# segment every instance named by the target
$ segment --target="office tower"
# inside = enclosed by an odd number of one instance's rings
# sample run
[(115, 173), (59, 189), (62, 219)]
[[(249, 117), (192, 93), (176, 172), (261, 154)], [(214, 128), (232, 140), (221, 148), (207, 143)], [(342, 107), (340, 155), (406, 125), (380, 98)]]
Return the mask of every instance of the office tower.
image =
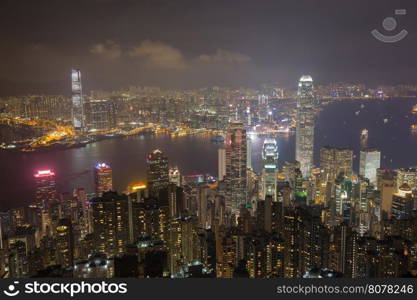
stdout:
[(384, 216), (390, 218), (392, 211), (392, 204), (393, 194), (397, 191), (396, 184), (397, 179), (396, 177), (396, 173), (390, 170), (386, 169), (377, 169), (377, 189), (380, 193), (381, 205), (381, 209)]
[(218, 181), (222, 181), (223, 180), (225, 175), (226, 175), (226, 149), (224, 148), (219, 148), (218, 151)]
[(97, 197), (91, 200), (92, 219), (94, 236), (95, 248), (99, 253), (105, 253), (108, 257), (125, 251), (125, 247), (129, 238), (129, 226), (128, 199), (126, 195), (119, 195), (115, 192), (105, 192), (101, 197)]
[(297, 171), (298, 170), (300, 169), (300, 163), (296, 161), (291, 162), (285, 161), (285, 162), (282, 168), (283, 169), (283, 173), (285, 177), (285, 180), (289, 183), (291, 188), (295, 188), (295, 179)]
[(340, 175), (336, 179), (334, 185), (334, 194), (333, 198), (334, 202), (334, 205), (331, 205), (331, 208), (334, 209), (334, 216), (338, 217), (339, 221), (343, 219), (346, 210), (349, 209), (351, 201), (352, 183), (350, 179)]
[(246, 203), (247, 199), (247, 142), (246, 131), (241, 121), (233, 121), (229, 126), (226, 141), (226, 174), (225, 178), (226, 184), (226, 206), (233, 211), (238, 211), (240, 206), (241, 205)]
[(88, 201), (86, 192), (84, 188), (78, 188), (73, 190), (73, 197), (80, 203), (82, 210), (84, 218), (85, 217), (87, 216), (88, 206)]
[(169, 175), (168, 160), (161, 150), (157, 149), (147, 155), (147, 172), (148, 188), (151, 195), (158, 196), (159, 190), (160, 190), (168, 186), (169, 182)]
[(199, 222), (201, 227), (206, 228), (210, 228), (211, 220), (210, 218), (211, 214), (210, 207), (211, 209), (211, 201), (209, 200), (210, 194), (210, 188), (207, 186), (199, 186), (198, 188), (197, 205), (197, 213)]
[(264, 94), (260, 94), (259, 96), (258, 94), (258, 119), (261, 121), (266, 121), (268, 118), (269, 98), (269, 96)]
[(171, 183), (166, 187), (159, 190), (158, 201), (159, 205), (167, 206), (170, 209), (168, 210), (169, 214), (168, 215), (169, 219), (175, 219), (185, 214), (184, 199), (184, 195), (183, 188), (179, 187), (175, 183)]
[(267, 196), (271, 196), (273, 202), (277, 201), (277, 181), (278, 159), (278, 149), (276, 139), (266, 138), (264, 141), (262, 151), (263, 168), (262, 173), (262, 180), (263, 200)]
[(75, 131), (79, 133), (83, 133), (85, 129), (85, 121), (84, 104), (82, 92), (81, 77), (81, 73), (79, 69), (72, 69), (71, 75), (72, 87), (72, 123)]
[(305, 183), (308, 182), (303, 176), (301, 171), (300, 169), (296, 169), (295, 176), (294, 195), (294, 199), (297, 204), (302, 205), (306, 205), (307, 203), (307, 193)]
[(176, 184), (179, 188), (181, 185), (181, 175), (179, 170), (178, 167), (173, 167), (175, 168), (169, 168), (169, 182), (172, 183)]
[(95, 182), (96, 196), (101, 196), (104, 192), (112, 190), (112, 171), (111, 167), (107, 164), (103, 162), (99, 163), (97, 163), (94, 170)]
[(377, 171), (380, 167), (381, 157), (381, 152), (375, 149), (366, 149), (368, 150), (364, 150), (360, 151), (360, 163), (359, 174), (364, 177), (369, 179), (371, 183), (375, 186), (377, 185)]
[(116, 120), (115, 105), (111, 102), (107, 100), (89, 100), (85, 105), (86, 124), (86, 128), (91, 132), (102, 131), (113, 129), (116, 125)]
[(49, 206), (51, 204), (57, 200), (55, 174), (52, 170), (39, 170), (34, 175), (36, 183), (36, 201), (37, 205), (41, 206), (43, 210), (47, 209)]
[(410, 186), (405, 182), (402, 186), (400, 186), (397, 193), (393, 194), (392, 203), (392, 217), (398, 220), (407, 219), (411, 217), (411, 213), (414, 207), (414, 198)]
[(298, 86), (297, 100), (296, 125), (296, 160), (300, 162), (301, 168), (300, 168), (304, 177), (309, 177), (313, 166), (314, 135), (314, 116), (315, 118), (314, 107), (313, 80), (311, 76), (305, 75), (301, 77)]
[(252, 169), (252, 142), (250, 136), (247, 136), (247, 159), (246, 157), (247, 163), (247, 167), (248, 169)]
[(326, 199), (327, 185), (323, 179), (324, 175), (320, 169), (318, 168), (312, 170), (312, 176), (310, 180), (307, 184), (308, 185), (307, 190), (307, 195), (308, 203), (309, 205), (314, 204), (324, 204)]
[(351, 177), (352, 173), (353, 163), (353, 150), (342, 148), (326, 147), (320, 148), (320, 167), (323, 172), (323, 180), (326, 182), (332, 182), (341, 174), (347, 177)]
[(74, 233), (73, 233), (71, 220), (66, 218), (67, 219), (60, 219), (56, 228), (56, 237), (57, 259), (58, 263), (62, 266), (67, 268), (69, 267), (73, 267), (74, 259)]
[(397, 187), (401, 186), (405, 183), (407, 183), (410, 187), (413, 190), (417, 189), (417, 168), (401, 168), (397, 170)]

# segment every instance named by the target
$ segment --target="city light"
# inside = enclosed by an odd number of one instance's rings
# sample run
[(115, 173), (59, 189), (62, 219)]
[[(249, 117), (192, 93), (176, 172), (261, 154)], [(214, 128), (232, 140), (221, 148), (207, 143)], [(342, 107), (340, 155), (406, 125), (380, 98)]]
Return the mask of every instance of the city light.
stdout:
[(46, 170), (38, 170), (37, 173), (34, 174), (35, 177), (42, 177), (49, 176), (53, 176), (56, 174), (50, 170), (50, 169)]
[[(197, 292), (167, 286), (162, 280), (150, 295), (156, 299), (161, 291), (191, 298), (241, 298), (240, 293), (260, 299), (277, 296), (282, 290), (299, 289), (299, 294), (364, 294), (414, 294), (415, 283), (401, 278), (417, 278), (417, 58), (412, 54), (417, 45), (411, 26), (417, 27), (417, 19), (406, 13), (417, 10), (417, 4), (391, 10), (391, 16), (380, 15), (386, 5), (372, 8), (359, 1), (316, 1), (262, 0), (251, 3), (212, 1), (98, 1), (69, 1), (64, 5), (45, 6), (37, 1), (8, 1), (1, 18), (2, 30), (0, 81), (0, 157), (1, 161), (0, 242), (0, 278), (10, 279), (4, 292), (23, 293), (27, 284), (35, 284), (43, 278), (70, 278), (79, 282), (96, 278), (102, 283), (124, 277), (132, 295), (148, 297), (134, 288), (147, 290), (153, 282), (135, 284), (135, 279), (156, 278), (236, 278), (242, 288), (231, 282), (228, 291), (212, 288), (221, 281), (211, 280)], [(270, 279), (270, 288), (257, 289), (239, 278)], [(319, 288), (354, 288), (355, 292), (320, 293)], [(318, 279), (310, 283), (283, 281), (303, 278)], [(328, 278), (344, 278), (350, 281), (326, 282)], [(375, 20), (383, 22), (380, 33)]]

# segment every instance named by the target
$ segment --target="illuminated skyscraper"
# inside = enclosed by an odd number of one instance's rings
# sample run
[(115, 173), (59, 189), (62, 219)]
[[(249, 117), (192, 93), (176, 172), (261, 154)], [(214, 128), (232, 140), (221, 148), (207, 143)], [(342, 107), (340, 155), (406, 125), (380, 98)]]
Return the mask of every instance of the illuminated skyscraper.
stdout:
[(81, 77), (81, 73), (79, 69), (72, 69), (71, 77), (72, 85), (72, 122), (74, 129), (78, 132), (83, 132), (85, 129), (85, 122), (84, 105), (82, 93)]
[(410, 186), (411, 189), (417, 189), (417, 168), (401, 168), (397, 170), (397, 187), (399, 187), (406, 183)]
[(74, 246), (72, 226), (70, 219), (60, 219), (56, 228), (56, 239), (57, 255), (57, 259), (60, 265), (66, 267), (73, 267), (74, 259)]
[(263, 191), (263, 200), (267, 195), (272, 196), (272, 200), (273, 202), (277, 201), (277, 181), (278, 159), (278, 150), (277, 143), (275, 139), (265, 138), (262, 151), (263, 167), (262, 175)]
[(269, 96), (264, 94), (260, 94), (259, 96), (258, 94), (258, 119), (261, 121), (266, 121), (268, 118), (269, 98)]
[(179, 187), (181, 186), (181, 175), (179, 170), (178, 167), (174, 167), (169, 169), (169, 182), (174, 184)]
[(328, 147), (324, 147), (320, 149), (320, 167), (323, 171), (324, 181), (333, 183), (339, 174), (343, 173), (346, 177), (350, 177), (352, 175), (353, 159), (353, 152), (351, 149), (339, 148)]
[(50, 204), (56, 201), (57, 197), (55, 177), (55, 173), (50, 170), (39, 170), (34, 175), (36, 182), (36, 203), (42, 207), (42, 209), (46, 209)]
[(238, 121), (233, 121), (230, 125), (227, 133), (226, 144), (226, 174), (225, 178), (226, 184), (226, 206), (234, 211), (238, 210), (241, 204), (245, 204), (247, 200), (247, 150), (246, 131), (242, 122)]
[(296, 127), (296, 160), (300, 162), (302, 173), (304, 177), (309, 177), (313, 166), (314, 133), (314, 106), (313, 82), (312, 77), (308, 75), (301, 76), (298, 86), (297, 102)]
[(221, 181), (223, 180), (225, 175), (226, 175), (226, 152), (225, 148), (219, 148), (218, 151), (218, 180)]
[(375, 149), (366, 149), (368, 150), (364, 150), (360, 151), (360, 163), (359, 174), (364, 177), (369, 179), (369, 180), (375, 187), (377, 184), (377, 171), (380, 167), (381, 157), (381, 152)]
[(392, 217), (399, 220), (402, 219), (407, 219), (411, 217), (411, 213), (414, 207), (414, 200), (411, 188), (407, 183), (405, 183), (399, 187), (397, 193), (393, 194), (392, 201)]
[(252, 169), (252, 142), (250, 136), (248, 136), (247, 139), (247, 167), (248, 169)]
[(92, 215), (95, 248), (99, 253), (104, 253), (108, 256), (112, 256), (119, 253), (122, 253), (126, 250), (125, 247), (129, 240), (129, 218), (128, 197), (125, 195), (119, 195), (115, 192), (106, 192), (100, 197), (95, 198), (90, 202)]
[(115, 107), (113, 103), (109, 101), (105, 100), (91, 100), (86, 103), (85, 108), (86, 122), (86, 126), (88, 130), (93, 132), (98, 131), (108, 130), (114, 128), (116, 124)]
[(104, 193), (103, 192), (112, 190), (112, 171), (111, 167), (107, 164), (103, 162), (102, 163), (98, 163), (95, 167), (94, 171), (95, 179), (96, 196), (100, 196)]
[(168, 160), (161, 150), (157, 149), (147, 155), (147, 171), (148, 187), (151, 194), (158, 196), (160, 190), (167, 187), (169, 183), (169, 173)]

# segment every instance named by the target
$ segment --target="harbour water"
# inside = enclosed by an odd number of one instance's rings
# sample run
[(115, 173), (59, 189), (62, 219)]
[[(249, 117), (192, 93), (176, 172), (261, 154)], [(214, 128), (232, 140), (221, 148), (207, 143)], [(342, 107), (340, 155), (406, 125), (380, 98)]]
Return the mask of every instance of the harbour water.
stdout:
[[(211, 142), (211, 136), (195, 136), (171, 137), (167, 135), (145, 135), (126, 138), (105, 140), (79, 148), (47, 153), (31, 153), (27, 154), (0, 152), (0, 211), (28, 204), (33, 201), (34, 184), (33, 173), (39, 169), (52, 168), (56, 173), (59, 192), (70, 192), (77, 187), (84, 187), (88, 191), (93, 191), (93, 176), (92, 169), (97, 162), (104, 161), (110, 164), (113, 169), (114, 187), (119, 191), (123, 191), (130, 183), (146, 180), (146, 154), (157, 147), (166, 153), (171, 166), (178, 166), (182, 174), (209, 174), (217, 176), (217, 149), (222, 145)], [(318, 163), (320, 147), (327, 145), (352, 148), (356, 157), (354, 168), (358, 169), (358, 161), (360, 146), (360, 133), (365, 127), (369, 132), (368, 146), (382, 150), (382, 168), (393, 168), (417, 166), (417, 134), (410, 132), (410, 126), (417, 123), (417, 116), (411, 113), (412, 106), (417, 103), (417, 99), (394, 99), (392, 100), (373, 100), (336, 102), (326, 106), (317, 117), (315, 137), (315, 162)], [(294, 160), (295, 136), (277, 138), (280, 165), (287, 160)], [(253, 136), (252, 145), (252, 165), (255, 171), (260, 171), (263, 138)]]

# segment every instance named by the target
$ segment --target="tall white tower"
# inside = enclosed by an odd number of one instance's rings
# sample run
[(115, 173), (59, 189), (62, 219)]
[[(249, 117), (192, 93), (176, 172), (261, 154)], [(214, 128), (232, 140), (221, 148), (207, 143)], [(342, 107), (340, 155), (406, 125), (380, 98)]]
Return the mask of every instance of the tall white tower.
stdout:
[(313, 82), (312, 76), (307, 75), (301, 76), (298, 86), (296, 123), (296, 159), (300, 164), (301, 171), (304, 177), (309, 177), (313, 166), (314, 135), (314, 105)]
[(277, 201), (277, 178), (278, 162), (278, 158), (279, 154), (276, 139), (266, 138), (263, 143), (262, 156), (263, 161), (262, 180), (262, 189), (263, 193), (262, 197), (264, 201), (266, 196), (272, 196), (272, 201), (275, 202)]
[(81, 77), (81, 73), (79, 69), (72, 69), (71, 75), (72, 89), (72, 122), (75, 132), (80, 133), (84, 132), (85, 128), (85, 121), (84, 106), (82, 92)]

